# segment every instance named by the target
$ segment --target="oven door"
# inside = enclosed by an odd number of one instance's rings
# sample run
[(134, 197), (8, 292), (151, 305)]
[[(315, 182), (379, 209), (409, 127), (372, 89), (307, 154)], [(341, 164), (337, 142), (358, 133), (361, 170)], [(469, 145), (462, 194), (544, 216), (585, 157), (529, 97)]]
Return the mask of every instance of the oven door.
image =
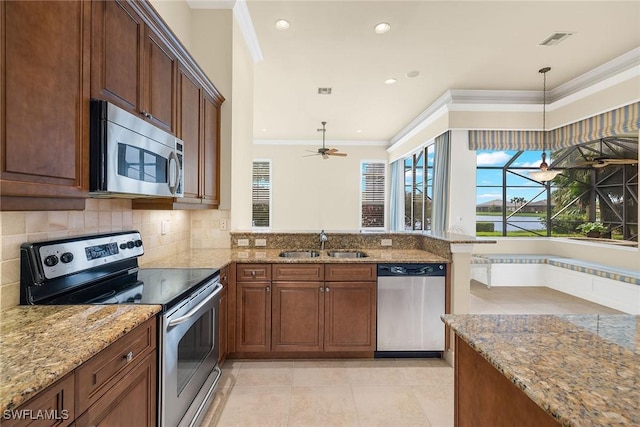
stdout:
[[(192, 294), (189, 300), (182, 303), (176, 308), (167, 312), (163, 317), (163, 341), (161, 371), (161, 392), (160, 417), (162, 426), (191, 425), (193, 420), (199, 416), (214, 390), (220, 373), (217, 364), (219, 353), (219, 346), (217, 333), (219, 309), (219, 295), (223, 288), (216, 280), (208, 283)], [(209, 389), (203, 393), (200, 392), (206, 382)], [(212, 385), (208, 380), (215, 375), (215, 380)]]

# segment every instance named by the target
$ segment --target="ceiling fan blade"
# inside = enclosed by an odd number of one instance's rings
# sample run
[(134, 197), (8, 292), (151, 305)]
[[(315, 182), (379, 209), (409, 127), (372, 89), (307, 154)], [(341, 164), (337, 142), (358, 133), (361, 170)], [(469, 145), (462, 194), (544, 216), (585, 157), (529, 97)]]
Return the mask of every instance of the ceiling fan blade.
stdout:
[(607, 159), (602, 159), (602, 163), (603, 162), (611, 164), (634, 164), (638, 163), (638, 160), (634, 159), (627, 159), (609, 158), (605, 158)]
[(330, 152), (328, 152), (327, 155), (336, 156), (346, 157), (347, 155), (347, 153)]
[(305, 155), (301, 157), (310, 157), (320, 155), (320, 153), (314, 153), (316, 154)]

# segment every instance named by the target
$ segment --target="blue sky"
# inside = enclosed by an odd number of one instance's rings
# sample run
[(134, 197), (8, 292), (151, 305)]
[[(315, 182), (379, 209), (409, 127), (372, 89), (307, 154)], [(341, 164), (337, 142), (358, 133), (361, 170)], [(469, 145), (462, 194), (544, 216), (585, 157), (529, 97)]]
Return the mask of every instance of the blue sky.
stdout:
[[(476, 186), (489, 186), (477, 188), (477, 204), (483, 203), (497, 199), (502, 199), (502, 170), (477, 170)], [(523, 197), (528, 201), (539, 201), (547, 199), (545, 194), (538, 195), (542, 189), (541, 185), (537, 183), (513, 174), (507, 174), (507, 185), (511, 187), (507, 191), (507, 201), (514, 197)], [(503, 151), (477, 150), (477, 166), (502, 166), (515, 155), (518, 151)], [(511, 166), (516, 167), (528, 167), (537, 168), (541, 161), (541, 151), (524, 151)], [(527, 171), (514, 171), (523, 175), (527, 176)], [(548, 152), (547, 163), (551, 164), (551, 160)]]

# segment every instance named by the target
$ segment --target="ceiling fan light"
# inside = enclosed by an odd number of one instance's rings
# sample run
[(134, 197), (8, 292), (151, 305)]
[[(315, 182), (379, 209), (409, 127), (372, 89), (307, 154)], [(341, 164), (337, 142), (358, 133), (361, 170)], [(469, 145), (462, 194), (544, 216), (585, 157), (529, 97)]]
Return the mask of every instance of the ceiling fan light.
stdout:
[(562, 171), (558, 170), (540, 169), (542, 170), (529, 172), (529, 177), (537, 181), (542, 182), (547, 182), (553, 180)]

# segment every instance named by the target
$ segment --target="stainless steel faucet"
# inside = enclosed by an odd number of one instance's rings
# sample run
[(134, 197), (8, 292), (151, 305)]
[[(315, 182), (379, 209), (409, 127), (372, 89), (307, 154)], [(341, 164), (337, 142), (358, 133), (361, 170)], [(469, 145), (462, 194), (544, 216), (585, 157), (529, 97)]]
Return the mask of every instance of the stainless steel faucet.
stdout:
[(323, 229), (320, 233), (320, 249), (321, 251), (324, 250), (325, 242), (328, 241), (328, 237)]

